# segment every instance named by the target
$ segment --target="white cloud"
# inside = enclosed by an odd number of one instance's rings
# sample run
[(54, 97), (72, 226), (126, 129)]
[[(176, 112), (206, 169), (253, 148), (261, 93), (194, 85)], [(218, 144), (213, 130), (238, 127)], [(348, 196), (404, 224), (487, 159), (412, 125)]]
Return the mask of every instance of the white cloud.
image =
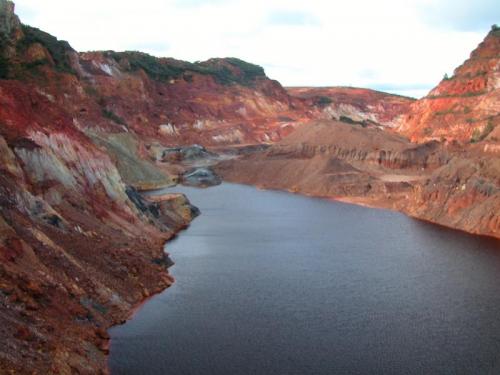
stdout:
[[(350, 85), (382, 89), (403, 94), (420, 96), (437, 83), (445, 72), (449, 73), (466, 59), (471, 50), (482, 40), (488, 30), (478, 27), (464, 31), (458, 24), (443, 28), (444, 18), (427, 10), (431, 0), (380, 0), (376, 2), (368, 0), (251, 0), (148, 0), (138, 1), (100, 0), (72, 1), (50, 0), (16, 0), (17, 11), (23, 22), (40, 28), (62, 39), (68, 40), (76, 50), (139, 49), (160, 56), (167, 56), (193, 61), (217, 57), (235, 56), (264, 66), (269, 76), (287, 85)], [(441, 3), (449, 3), (449, 0), (433, 0), (432, 4)], [(447, 17), (445, 22), (452, 23), (453, 18)], [(481, 1), (477, 1), (474, 6), (481, 7)], [(481, 0), (488, 4), (492, 0)]]

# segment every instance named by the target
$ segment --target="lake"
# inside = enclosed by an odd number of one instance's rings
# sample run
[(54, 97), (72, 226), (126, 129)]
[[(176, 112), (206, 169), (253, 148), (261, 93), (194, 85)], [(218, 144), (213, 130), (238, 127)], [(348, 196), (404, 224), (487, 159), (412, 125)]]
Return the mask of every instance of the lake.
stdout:
[(251, 187), (226, 183), (207, 189), (178, 187), (167, 191), (185, 193), (202, 212), (189, 228), (166, 246), (176, 264), (170, 270), (177, 281), (174, 285), (145, 304), (130, 321), (111, 330), (111, 353), (109, 362), (112, 374), (232, 374), (500, 374), (500, 241), (471, 235), (415, 220), (398, 213), (273, 191), (262, 191)]

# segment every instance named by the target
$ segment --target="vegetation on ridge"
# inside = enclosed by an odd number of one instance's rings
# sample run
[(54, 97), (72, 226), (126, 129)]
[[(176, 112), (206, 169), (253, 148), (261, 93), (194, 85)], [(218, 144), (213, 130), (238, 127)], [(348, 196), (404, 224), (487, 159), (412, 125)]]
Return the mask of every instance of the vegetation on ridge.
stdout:
[(244, 85), (251, 85), (257, 77), (265, 76), (263, 68), (259, 66), (251, 64), (235, 58), (217, 59), (213, 59), (203, 62), (197, 62), (193, 63), (171, 59), (155, 57), (143, 52), (131, 51), (122, 52), (106, 51), (105, 56), (112, 58), (126, 70), (133, 72), (143, 70), (151, 79), (161, 81), (166, 81), (179, 78), (190, 79), (189, 72), (213, 76), (218, 83), (225, 84), (229, 84), (238, 83)]
[(9, 68), (9, 61), (6, 59), (2, 57), (0, 57), (0, 79), (4, 79), (8, 78)]
[(102, 111), (102, 115), (106, 118), (116, 123), (117, 124), (127, 126), (127, 124), (124, 119), (119, 116), (112, 111), (107, 109), (103, 109)]
[[(59, 40), (55, 37), (34, 27), (22, 25), (22, 29), (24, 36), (18, 44), (18, 48), (23, 52), (27, 50), (32, 44), (39, 43), (47, 49), (53, 59), (56, 69), (61, 72), (74, 73), (69, 60), (68, 53), (74, 51), (68, 42)], [(37, 65), (42, 65), (48, 62), (46, 61), (42, 61)]]
[(1, 34), (0, 37), (0, 79), (4, 79), (8, 78), (9, 68), (9, 60), (4, 56), (6, 48), (7, 48), (8, 42)]
[(313, 100), (314, 105), (321, 107), (325, 107), (331, 104), (333, 101), (330, 97), (326, 96), (317, 96), (319, 97), (315, 97)]
[(490, 118), (487, 125), (481, 132), (477, 127), (474, 131), (471, 137), (470, 143), (475, 143), (479, 142), (483, 140), (493, 131), (495, 127), (491, 119)]

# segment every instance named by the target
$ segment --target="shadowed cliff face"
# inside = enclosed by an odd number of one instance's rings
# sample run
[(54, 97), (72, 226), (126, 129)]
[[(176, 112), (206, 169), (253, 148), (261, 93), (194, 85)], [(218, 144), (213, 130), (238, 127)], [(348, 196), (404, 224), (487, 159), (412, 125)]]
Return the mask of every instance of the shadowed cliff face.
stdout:
[(410, 137), (411, 140), (421, 142), (431, 140), (457, 140), (461, 142), (476, 142), (484, 140), (484, 148), (498, 151), (498, 147), (493, 146), (500, 140), (498, 125), (500, 121), (500, 29), (493, 29), (485, 39), (471, 54), (469, 59), (456, 69), (452, 77), (446, 77), (424, 98), (414, 103), (398, 131)]

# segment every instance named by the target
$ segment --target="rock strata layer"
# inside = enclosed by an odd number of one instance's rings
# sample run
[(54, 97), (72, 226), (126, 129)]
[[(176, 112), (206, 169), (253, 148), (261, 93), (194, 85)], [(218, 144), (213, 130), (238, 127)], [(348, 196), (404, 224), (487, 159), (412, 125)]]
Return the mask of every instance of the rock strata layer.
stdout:
[(225, 180), (273, 189), (279, 189), (316, 196), (333, 198), (355, 203), (398, 210), (415, 217), (466, 231), (500, 238), (500, 158), (481, 151), (480, 147), (465, 147), (455, 144), (446, 144), (434, 141), (418, 144), (412, 143), (403, 137), (377, 129), (365, 129), (358, 125), (333, 121), (320, 121), (297, 129), (293, 134), (265, 150), (220, 163), (215, 169)]

